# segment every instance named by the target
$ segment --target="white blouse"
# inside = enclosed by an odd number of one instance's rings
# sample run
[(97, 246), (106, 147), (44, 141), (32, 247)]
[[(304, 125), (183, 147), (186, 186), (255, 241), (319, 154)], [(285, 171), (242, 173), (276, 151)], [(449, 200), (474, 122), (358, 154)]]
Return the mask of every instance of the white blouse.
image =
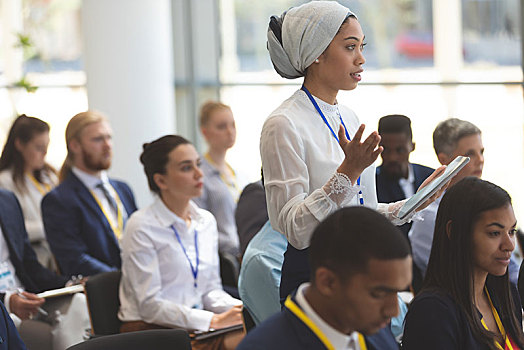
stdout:
[[(46, 186), (41, 184), (39, 189), (30, 178), (28, 175), (24, 175), (24, 181), (27, 189), (24, 191), (18, 188), (13, 180), (12, 175), (13, 173), (11, 169), (7, 169), (0, 172), (0, 187), (13, 192), (16, 196), (22, 209), (25, 225), (30, 242), (36, 242), (44, 240), (46, 239), (42, 218), (41, 209), (40, 205), (43, 197), (46, 193)], [(53, 173), (43, 174), (43, 180), (49, 189), (55, 187), (58, 182), (57, 176)]]
[[(121, 243), (122, 255), (122, 278), (119, 292), (121, 303), (119, 318), (123, 321), (142, 321), (167, 327), (178, 327), (186, 329), (208, 331), (213, 314), (223, 312), (242, 302), (223, 291), (219, 272), (218, 245), (218, 236), (216, 222), (212, 214), (191, 203), (190, 215), (192, 219), (189, 229), (184, 221), (168, 209), (159, 197), (148, 207), (137, 211), (128, 219)], [(197, 235), (199, 258), (198, 274), (195, 287), (191, 267), (182, 247), (170, 225), (175, 226), (192, 265), (196, 267), (195, 230)]]
[[(394, 217), (393, 213), (398, 212), (404, 201), (391, 204), (377, 204), (375, 177), (375, 166), (371, 165), (362, 172), (360, 186), (350, 184), (348, 180), (336, 172), (345, 157), (340, 146), (303, 90), (298, 90), (275, 110), (265, 122), (261, 136), (260, 147), (269, 218), (273, 228), (285, 235), (290, 243), (297, 249), (307, 248), (314, 229), (318, 223), (341, 207), (359, 205), (358, 192), (362, 191), (365, 206), (375, 209), (384, 214), (396, 224), (404, 223)], [(331, 105), (315, 97), (315, 99), (337, 137), (340, 124), (339, 112), (351, 138), (360, 126), (359, 119), (353, 111), (343, 105)]]

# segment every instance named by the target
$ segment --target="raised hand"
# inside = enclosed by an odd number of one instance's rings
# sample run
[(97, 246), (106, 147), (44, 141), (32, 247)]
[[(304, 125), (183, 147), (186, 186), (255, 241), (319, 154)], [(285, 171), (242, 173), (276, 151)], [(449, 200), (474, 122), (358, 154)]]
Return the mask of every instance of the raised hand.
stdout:
[(369, 166), (374, 163), (383, 150), (383, 146), (378, 146), (381, 138), (376, 131), (372, 132), (362, 143), (361, 140), (365, 127), (362, 123), (350, 142), (346, 137), (345, 130), (341, 124), (338, 132), (339, 140), (339, 144), (345, 154), (345, 158), (337, 171), (343, 173), (348, 176), (353, 184), (355, 183), (363, 171)]

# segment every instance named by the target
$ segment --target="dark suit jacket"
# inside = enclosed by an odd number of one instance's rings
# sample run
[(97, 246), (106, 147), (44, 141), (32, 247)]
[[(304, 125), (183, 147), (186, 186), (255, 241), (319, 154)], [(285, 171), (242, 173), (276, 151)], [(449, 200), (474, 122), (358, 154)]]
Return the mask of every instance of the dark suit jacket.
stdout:
[(26, 346), (21, 339), (15, 326), (7, 311), (2, 303), (0, 303), (0, 350), (26, 350)]
[[(403, 350), (418, 349), (438, 350), (443, 349), (455, 350), (478, 349), (489, 349), (486, 345), (482, 344), (474, 337), (465, 313), (451, 297), (444, 290), (436, 289), (434, 290), (424, 290), (412, 301), (405, 319), (405, 327), (402, 344)], [(506, 320), (500, 312), (497, 296), (491, 291), (490, 296), (496, 309), (501, 317), (506, 332), (516, 341), (515, 332), (510, 329)], [(522, 323), (522, 315), (520, 303), (518, 299), (516, 288), (512, 285), (513, 299), (516, 305), (514, 312), (520, 326)], [(522, 350), (524, 344), (517, 343)], [(490, 290), (488, 282), (488, 290)]]
[[(57, 275), (40, 264), (37, 259), (36, 255), (31, 247), (25, 227), (22, 210), (16, 197), (13, 193), (5, 190), (0, 190), (0, 225), (3, 235), (8, 247), (10, 260), (14, 267), (16, 275), (26, 290), (33, 293), (38, 293), (46, 290), (60, 288), (64, 286), (68, 278)], [(0, 292), (0, 298), (4, 301), (4, 294)]]
[[(44, 197), (41, 204), (44, 224), (47, 240), (63, 274), (80, 274), (87, 276), (120, 269), (121, 261), (119, 244), (108, 221), (90, 192), (80, 180), (71, 172), (63, 182)], [(128, 185), (120, 181), (110, 180), (111, 184), (118, 194), (124, 206), (128, 216), (137, 209), (132, 192)]]
[[(304, 350), (325, 349), (324, 345), (314, 333), (296, 316), (288, 309), (284, 307), (283, 311), (269, 318), (249, 332), (237, 348), (237, 350), (296, 350)], [(366, 345), (368, 350), (387, 350), (399, 348), (388, 326), (382, 329), (376, 334), (369, 336), (365, 336)]]
[[(400, 185), (398, 180), (389, 178), (382, 170), (382, 166), (376, 167), (376, 182), (377, 198), (379, 203), (389, 203), (399, 201), (405, 199), (406, 197)], [(414, 183), (413, 190), (415, 192), (426, 178), (431, 175), (434, 169), (421, 165), (411, 163), (414, 175)], [(406, 223), (398, 228), (407, 235), (411, 227), (411, 223)]]

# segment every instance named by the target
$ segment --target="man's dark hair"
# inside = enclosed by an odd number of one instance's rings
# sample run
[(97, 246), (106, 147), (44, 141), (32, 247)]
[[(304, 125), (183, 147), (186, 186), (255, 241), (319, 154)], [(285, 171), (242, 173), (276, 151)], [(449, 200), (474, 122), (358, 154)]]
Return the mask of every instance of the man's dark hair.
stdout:
[(395, 114), (396, 115), (388, 115), (380, 118), (378, 126), (378, 132), (380, 135), (385, 134), (397, 133), (401, 133), (406, 135), (411, 142), (412, 138), (411, 120), (407, 116)]
[(325, 267), (335, 272), (341, 279), (345, 280), (353, 274), (365, 272), (370, 259), (386, 260), (401, 259), (411, 255), (409, 244), (404, 234), (383, 215), (371, 209), (364, 207), (347, 207), (339, 210), (318, 225), (312, 236), (309, 249), (309, 255), (311, 270), (311, 277), (313, 281), (316, 268)]

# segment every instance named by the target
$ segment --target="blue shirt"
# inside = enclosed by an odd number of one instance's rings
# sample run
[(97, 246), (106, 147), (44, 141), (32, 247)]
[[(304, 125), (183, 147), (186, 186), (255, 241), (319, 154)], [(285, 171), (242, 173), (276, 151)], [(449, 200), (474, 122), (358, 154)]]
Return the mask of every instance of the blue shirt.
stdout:
[(231, 193), (228, 187), (223, 181), (218, 170), (214, 167), (203, 157), (201, 160), (201, 169), (204, 174), (204, 182), (203, 191), (201, 196), (192, 200), (201, 208), (210, 211), (216, 218), (219, 236), (219, 251), (229, 253), (236, 256), (239, 255), (239, 238), (237, 232), (235, 219), (236, 199), (232, 197)]
[(287, 248), (287, 241), (284, 235), (272, 229), (269, 220), (249, 243), (243, 258), (240, 272), (238, 290), (245, 307), (247, 308), (257, 325), (269, 317), (281, 311), (279, 292), (282, 265), (284, 258), (284, 254)]

